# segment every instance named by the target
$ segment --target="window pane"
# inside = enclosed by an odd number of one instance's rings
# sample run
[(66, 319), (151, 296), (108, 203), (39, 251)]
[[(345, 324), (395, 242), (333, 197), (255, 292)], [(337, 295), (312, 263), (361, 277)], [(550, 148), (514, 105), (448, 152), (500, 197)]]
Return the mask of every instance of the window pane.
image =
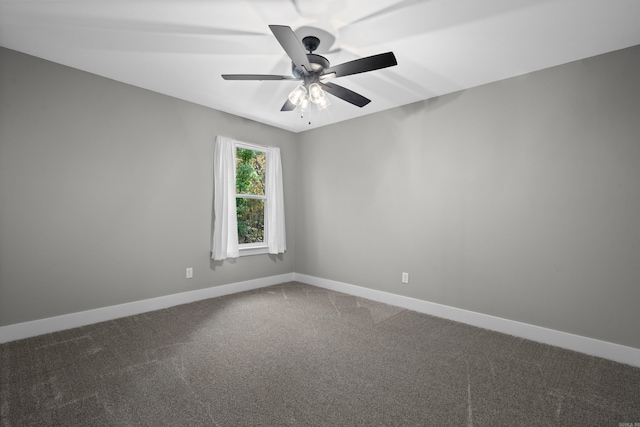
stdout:
[(250, 149), (236, 148), (236, 194), (264, 195), (265, 179), (265, 153), (260, 151), (248, 150)]
[(237, 212), (238, 238), (238, 243), (240, 244), (264, 242), (264, 200), (258, 199), (236, 198)]

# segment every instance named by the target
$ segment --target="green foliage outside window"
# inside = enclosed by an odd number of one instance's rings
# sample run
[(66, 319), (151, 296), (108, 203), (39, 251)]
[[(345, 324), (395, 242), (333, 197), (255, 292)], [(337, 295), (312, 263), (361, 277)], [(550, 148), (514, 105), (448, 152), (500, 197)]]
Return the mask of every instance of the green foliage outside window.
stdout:
[[(246, 195), (265, 196), (265, 152), (257, 151), (241, 148), (237, 148), (236, 153), (236, 193)], [(264, 198), (254, 198), (236, 197), (238, 233), (238, 244), (264, 242)]]

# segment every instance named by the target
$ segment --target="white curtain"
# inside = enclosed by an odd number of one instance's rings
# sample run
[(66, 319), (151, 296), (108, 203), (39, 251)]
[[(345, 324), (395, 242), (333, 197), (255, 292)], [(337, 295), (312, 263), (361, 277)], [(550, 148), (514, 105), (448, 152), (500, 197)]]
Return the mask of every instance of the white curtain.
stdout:
[(273, 254), (284, 253), (286, 250), (285, 215), (284, 206), (284, 199), (281, 158), (280, 153), (280, 149), (276, 147), (268, 147), (266, 162), (266, 188), (267, 204), (266, 208), (267, 234), (268, 253)]
[(237, 229), (235, 175), (235, 140), (217, 135), (215, 144), (214, 161), (214, 228), (212, 248), (212, 260), (223, 260), (227, 258), (237, 258), (239, 254)]

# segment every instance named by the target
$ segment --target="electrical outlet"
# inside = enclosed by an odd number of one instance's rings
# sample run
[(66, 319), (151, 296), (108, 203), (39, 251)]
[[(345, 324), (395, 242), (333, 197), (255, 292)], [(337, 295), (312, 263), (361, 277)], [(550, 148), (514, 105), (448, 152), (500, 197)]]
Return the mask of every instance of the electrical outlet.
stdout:
[(193, 278), (193, 268), (186, 268), (186, 278), (189, 279)]
[(402, 275), (402, 283), (409, 283), (409, 273), (405, 272), (403, 272)]

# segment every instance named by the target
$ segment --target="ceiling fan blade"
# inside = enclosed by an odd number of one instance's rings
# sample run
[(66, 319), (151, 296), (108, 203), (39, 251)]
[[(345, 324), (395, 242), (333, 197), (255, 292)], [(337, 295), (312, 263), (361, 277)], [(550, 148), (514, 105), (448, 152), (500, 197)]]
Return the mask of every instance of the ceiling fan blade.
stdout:
[(274, 35), (294, 64), (298, 67), (304, 67), (306, 73), (311, 70), (311, 66), (308, 60), (304, 47), (290, 27), (278, 25), (270, 25), (269, 27)]
[(253, 80), (251, 81), (260, 80), (297, 80), (296, 78), (291, 76), (273, 75), (249, 74), (221, 74), (222, 78), (226, 80)]
[(293, 111), (296, 107), (297, 106), (288, 100), (290, 99), (287, 99), (283, 106), (282, 105), (281, 111)]
[(368, 104), (371, 100), (359, 94), (341, 86), (331, 83), (323, 83), (321, 82), (319, 83), (323, 90), (345, 101), (362, 108), (363, 107)]
[(380, 54), (354, 60), (325, 69), (323, 75), (335, 74), (335, 77), (339, 77), (361, 73), (375, 70), (389, 67), (397, 65), (397, 61), (393, 52), (389, 52)]

